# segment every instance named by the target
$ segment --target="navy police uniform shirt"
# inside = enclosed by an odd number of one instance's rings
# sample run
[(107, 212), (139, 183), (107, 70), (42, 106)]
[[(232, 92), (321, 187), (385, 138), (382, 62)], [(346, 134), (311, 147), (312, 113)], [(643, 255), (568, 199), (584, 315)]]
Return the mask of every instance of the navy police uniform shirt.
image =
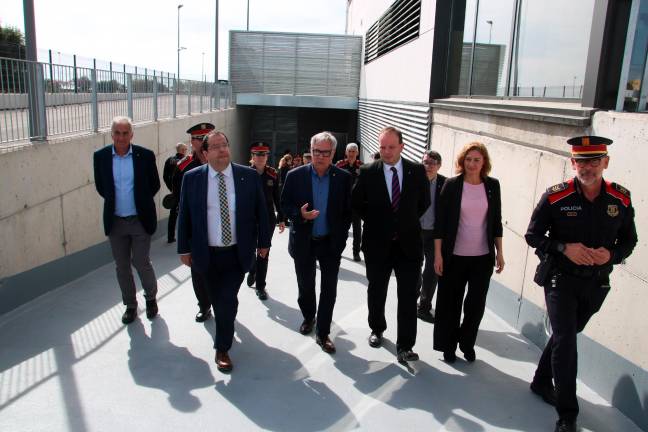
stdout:
[(355, 183), (360, 172), (360, 168), (363, 163), (357, 158), (354, 163), (350, 164), (346, 158), (337, 162), (335, 167), (341, 168), (347, 170), (351, 174), (352, 178), (352, 184), (356, 184)]
[[(544, 253), (552, 253), (556, 258), (556, 264), (559, 268), (569, 271), (591, 272), (595, 270), (611, 270), (611, 265), (620, 263), (631, 254), (637, 242), (637, 236), (632, 205), (629, 191), (621, 185), (603, 180), (600, 193), (592, 203), (582, 193), (577, 177), (564, 182), (550, 187), (543, 195), (533, 213), (525, 237), (529, 245)], [(604, 247), (611, 252), (611, 261), (601, 266), (578, 266), (558, 251), (559, 243), (580, 243), (590, 248)]]
[[(267, 211), (270, 218), (271, 227), (274, 227), (277, 221), (281, 222), (285, 221), (282, 214), (281, 215), (280, 204), (279, 176), (277, 170), (272, 167), (266, 165), (263, 172), (260, 175), (265, 199), (267, 207)], [(277, 216), (275, 218), (275, 212), (278, 212)], [(251, 167), (255, 170), (254, 166)]]

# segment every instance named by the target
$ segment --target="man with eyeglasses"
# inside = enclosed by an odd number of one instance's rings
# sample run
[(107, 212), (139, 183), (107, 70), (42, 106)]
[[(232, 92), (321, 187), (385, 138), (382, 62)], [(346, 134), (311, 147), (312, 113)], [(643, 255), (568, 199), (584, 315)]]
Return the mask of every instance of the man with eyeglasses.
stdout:
[(233, 343), (234, 324), (238, 308), (238, 293), (245, 274), (250, 269), (255, 258), (255, 252), (262, 257), (266, 256), (270, 247), (270, 237), (267, 211), (260, 178), (254, 169), (231, 162), (229, 140), (222, 131), (210, 131), (203, 140), (202, 153), (208, 163), (187, 173), (183, 179), (178, 225), (178, 252), (181, 262), (200, 274), (206, 283), (213, 309), (216, 326), (214, 345), (216, 351), (215, 360), (218, 370), (222, 372), (230, 372), (234, 366), (228, 353)]
[(609, 275), (614, 265), (619, 264), (631, 254), (637, 242), (634, 214), (629, 191), (619, 184), (604, 180), (603, 173), (610, 163), (607, 148), (613, 140), (596, 136), (582, 136), (569, 139), (567, 143), (571, 145), (571, 165), (576, 174), (574, 178), (551, 187), (544, 193), (534, 211), (525, 237), (528, 244), (535, 248), (542, 261), (537, 270), (535, 281), (544, 287), (547, 313), (551, 323), (552, 334), (542, 354), (530, 388), (547, 402), (555, 406), (559, 416), (555, 430), (561, 432), (577, 431), (576, 420), (579, 410), (576, 394), (577, 364), (577, 333), (582, 331), (592, 316), (600, 309), (610, 289)]
[(442, 163), (442, 159), (440, 154), (433, 150), (429, 150), (424, 153), (422, 162), (425, 168), (426, 175), (429, 182), (429, 189), (431, 204), (420, 219), (421, 225), (421, 232), (423, 243), (423, 249), (425, 260), (424, 269), (418, 283), (419, 300), (417, 310), (417, 317), (422, 320), (430, 323), (434, 323), (434, 316), (432, 312), (432, 302), (436, 289), (438, 277), (434, 269), (434, 237), (435, 215), (439, 200), (435, 199), (439, 194), (445, 182), (446, 177), (438, 173)]
[[(345, 155), (345, 159), (341, 160), (336, 163), (337, 167), (347, 170), (351, 175), (353, 185), (356, 182), (362, 162), (358, 157), (359, 153), (359, 149), (357, 143), (350, 143), (346, 145)], [(357, 262), (361, 261), (360, 253), (361, 249), (362, 223), (361, 218), (354, 212), (352, 218), (353, 240), (353, 260)]]
[[(186, 131), (190, 135), (190, 139), (192, 150), (191, 154), (178, 161), (176, 174), (173, 179), (173, 192), (179, 206), (180, 201), (181, 189), (184, 175), (193, 169), (198, 167), (204, 165), (207, 161), (202, 151), (202, 146), (203, 138), (216, 128), (212, 123), (200, 123), (193, 126)], [(195, 316), (195, 321), (200, 323), (206, 321), (211, 317), (211, 304), (207, 288), (206, 283), (198, 272), (192, 267), (191, 270), (192, 284), (195, 295), (198, 302), (199, 310)]]
[[(284, 215), (290, 219), (289, 254), (294, 259), (298, 288), (298, 303), (304, 319), (298, 331), (305, 335), (311, 333), (316, 324), (316, 342), (325, 353), (332, 354), (336, 351), (335, 346), (329, 336), (336, 296), (339, 267), (342, 253), (345, 247), (351, 220), (350, 196), (351, 192), (351, 177), (349, 173), (331, 164), (337, 144), (336, 138), (330, 132), (322, 132), (312, 136), (310, 144), (312, 163), (289, 171), (281, 196), (281, 206)], [(317, 306), (315, 286), (316, 270), (316, 262), (319, 262), (321, 274), (319, 306)]]
[(109, 240), (116, 267), (116, 275), (126, 309), (121, 319), (123, 324), (131, 324), (137, 316), (136, 288), (132, 272), (131, 264), (135, 267), (140, 278), (146, 302), (146, 315), (150, 320), (158, 315), (157, 294), (157, 281), (150, 257), (151, 237), (157, 228), (157, 217), (154, 196), (161, 189), (155, 154), (150, 150), (132, 143), (133, 133), (132, 120), (127, 117), (118, 116), (113, 119), (111, 130), (113, 145), (105, 146), (94, 153), (94, 174), (96, 190), (104, 200), (103, 219), (105, 233)]
[[(270, 148), (262, 142), (251, 145), (251, 168), (255, 169), (261, 180), (268, 216), (268, 221), (270, 236), (272, 238), (275, 226), (279, 220), (279, 234), (283, 233), (285, 229), (284, 219), (280, 207), (279, 175), (277, 170), (267, 164)], [(266, 279), (269, 256), (269, 252), (263, 257), (257, 254), (256, 259), (248, 273), (246, 284), (250, 287), (255, 285), (257, 297), (262, 301), (267, 300)]]

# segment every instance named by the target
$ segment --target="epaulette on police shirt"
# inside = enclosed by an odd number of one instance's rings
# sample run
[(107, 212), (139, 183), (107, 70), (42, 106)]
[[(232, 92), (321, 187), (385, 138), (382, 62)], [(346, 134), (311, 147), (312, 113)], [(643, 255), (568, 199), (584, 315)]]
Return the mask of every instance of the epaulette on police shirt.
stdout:
[(181, 171), (185, 171), (184, 170), (187, 166), (193, 159), (193, 155), (190, 154), (181, 159), (177, 162), (178, 169)]
[(551, 205), (570, 195), (576, 191), (573, 178), (569, 180), (552, 186), (547, 189), (548, 199)]
[(606, 182), (605, 186), (606, 191), (609, 195), (613, 196), (621, 201), (625, 207), (629, 206), (631, 201), (630, 196), (630, 191), (621, 185), (613, 182)]
[(339, 168), (343, 168), (346, 167), (347, 163), (347, 160), (345, 159), (341, 160), (338, 160), (340, 161), (336, 162), (335, 166)]
[(278, 174), (276, 169), (270, 166), (266, 166), (265, 169), (265, 173), (266, 173), (271, 177), (276, 179)]

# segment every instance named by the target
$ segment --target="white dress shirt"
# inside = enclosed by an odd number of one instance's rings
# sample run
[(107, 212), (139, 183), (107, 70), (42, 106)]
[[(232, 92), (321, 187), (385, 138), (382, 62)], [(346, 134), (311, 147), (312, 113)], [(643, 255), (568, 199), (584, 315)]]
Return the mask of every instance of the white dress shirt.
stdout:
[[(218, 187), (219, 183), (218, 172), (208, 165), (207, 213), (208, 237), (208, 245), (214, 247), (224, 247), (222, 236), (222, 227), (220, 213), (219, 191)], [(226, 186), (230, 219), (231, 235), (231, 245), (237, 244), (236, 231), (236, 220), (235, 207), (236, 203), (235, 188), (231, 162), (223, 172)]]
[(397, 171), (400, 189), (402, 195), (403, 185), (403, 169), (402, 158), (399, 157), (399, 159), (396, 164), (392, 165), (386, 164), (388, 163), (383, 162), (384, 175), (389, 196), (390, 202), (392, 199), (392, 181), (393, 173), (391, 169), (393, 167), (395, 167)]

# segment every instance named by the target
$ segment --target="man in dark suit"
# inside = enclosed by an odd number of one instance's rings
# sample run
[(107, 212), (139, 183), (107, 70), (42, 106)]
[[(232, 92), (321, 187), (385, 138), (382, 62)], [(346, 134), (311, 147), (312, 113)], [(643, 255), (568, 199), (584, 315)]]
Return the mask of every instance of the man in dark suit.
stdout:
[(418, 284), (419, 300), (417, 312), (418, 319), (431, 323), (435, 322), (431, 304), (435, 293), (438, 280), (438, 277), (434, 269), (434, 238), (435, 214), (438, 207), (439, 199), (437, 199), (446, 180), (445, 176), (438, 174), (442, 161), (441, 155), (437, 152), (433, 150), (429, 150), (424, 153), (422, 162), (425, 168), (427, 178), (429, 182), (429, 189), (431, 204), (420, 219), (422, 231), (423, 248), (425, 259), (425, 263), (421, 278)]
[(153, 198), (160, 188), (160, 182), (156, 164), (155, 154), (149, 150), (131, 143), (133, 135), (132, 122), (128, 117), (114, 117), (111, 132), (113, 144), (96, 151), (94, 155), (94, 169), (95, 185), (98, 192), (104, 199), (104, 208), (103, 212), (104, 230), (109, 239), (116, 266), (117, 277), (126, 310), (122, 317), (122, 323), (127, 324), (133, 322), (137, 314), (136, 289), (132, 273), (131, 262), (138, 272), (145, 294), (147, 318), (152, 319), (158, 314), (158, 308), (156, 300), (157, 288), (157, 281), (149, 255), (150, 250), (151, 236), (156, 231), (157, 221), (156, 208)]
[(231, 163), (228, 139), (223, 132), (213, 131), (204, 137), (202, 151), (208, 163), (185, 174), (182, 184), (178, 230), (178, 251), (182, 262), (201, 274), (206, 280), (216, 322), (216, 332), (214, 346), (216, 353), (215, 360), (219, 371), (228, 372), (234, 367), (228, 353), (231, 347), (234, 333), (234, 326), (238, 305), (237, 295), (245, 273), (250, 270), (257, 247), (259, 256), (266, 256), (270, 245), (270, 237), (267, 212), (260, 179), (254, 169)]
[(429, 184), (423, 165), (402, 159), (401, 155), (404, 145), (401, 132), (393, 127), (386, 127), (379, 133), (380, 160), (363, 166), (352, 194), (352, 207), (364, 221), (364, 230), (362, 238), (362, 250), (365, 257), (368, 286), (368, 320), (371, 331), (369, 345), (376, 348), (382, 345), (382, 336), (387, 327), (384, 312), (389, 279), (393, 269), (396, 274), (398, 298), (397, 321), (397, 358), (400, 363), (418, 360), (418, 355), (412, 350), (416, 340), (417, 318), (417, 287), (423, 256), (420, 219), (430, 204)]
[[(298, 303), (304, 319), (298, 331), (305, 335), (311, 332), (316, 321), (316, 343), (321, 346), (322, 350), (330, 354), (335, 353), (335, 347), (329, 336), (337, 288), (337, 280), (341, 256), (345, 247), (351, 220), (350, 193), (352, 180), (349, 173), (332, 165), (337, 142), (334, 136), (326, 131), (313, 136), (311, 140), (312, 163), (293, 169), (288, 173), (281, 197), (281, 205), (284, 215), (290, 219), (289, 252), (294, 260), (299, 292)], [(315, 289), (316, 261), (319, 261), (321, 274), (319, 310), (317, 306)]]

